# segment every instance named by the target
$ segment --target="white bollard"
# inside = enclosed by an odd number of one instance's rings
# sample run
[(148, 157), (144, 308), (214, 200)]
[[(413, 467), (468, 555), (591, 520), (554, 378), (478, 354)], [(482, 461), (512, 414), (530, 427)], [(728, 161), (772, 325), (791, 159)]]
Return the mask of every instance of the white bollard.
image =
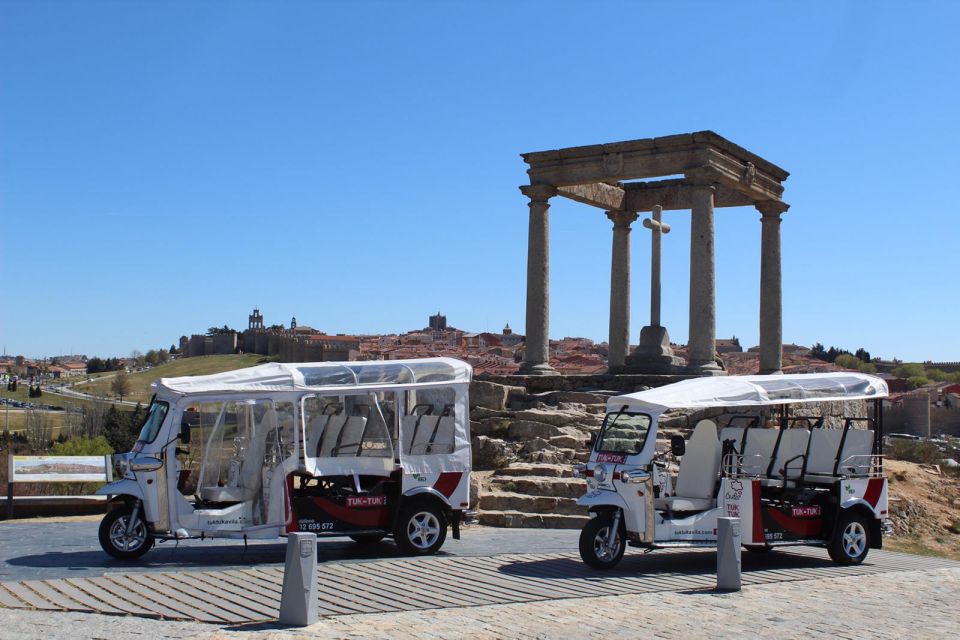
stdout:
[(295, 626), (305, 626), (313, 624), (319, 621), (318, 602), (317, 555), (317, 536), (312, 533), (288, 533), (287, 546), (279, 619), (280, 624)]
[(717, 590), (739, 591), (741, 587), (741, 539), (740, 518), (722, 517), (718, 518), (717, 529), (718, 538), (717, 545)]

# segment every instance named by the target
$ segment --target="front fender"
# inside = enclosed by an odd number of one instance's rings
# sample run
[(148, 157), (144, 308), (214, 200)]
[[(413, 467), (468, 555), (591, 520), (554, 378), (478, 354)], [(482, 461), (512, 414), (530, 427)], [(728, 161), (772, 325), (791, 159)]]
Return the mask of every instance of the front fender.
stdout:
[(590, 510), (600, 507), (618, 507), (622, 509), (626, 509), (626, 504), (620, 494), (614, 491), (610, 491), (595, 489), (580, 497), (577, 501), (577, 505), (586, 507)]
[(139, 485), (135, 480), (125, 479), (114, 481), (104, 485), (95, 492), (96, 495), (130, 495), (143, 501), (143, 494)]

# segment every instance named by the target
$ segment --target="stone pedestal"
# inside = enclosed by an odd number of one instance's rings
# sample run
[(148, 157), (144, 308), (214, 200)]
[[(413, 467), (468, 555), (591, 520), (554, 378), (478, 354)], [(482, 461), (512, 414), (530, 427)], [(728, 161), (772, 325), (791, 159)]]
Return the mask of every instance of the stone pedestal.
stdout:
[(639, 345), (626, 360), (626, 365), (623, 372), (628, 373), (674, 374), (682, 371), (684, 363), (682, 359), (674, 355), (670, 346), (670, 339), (666, 327), (660, 326), (644, 326), (641, 331)]

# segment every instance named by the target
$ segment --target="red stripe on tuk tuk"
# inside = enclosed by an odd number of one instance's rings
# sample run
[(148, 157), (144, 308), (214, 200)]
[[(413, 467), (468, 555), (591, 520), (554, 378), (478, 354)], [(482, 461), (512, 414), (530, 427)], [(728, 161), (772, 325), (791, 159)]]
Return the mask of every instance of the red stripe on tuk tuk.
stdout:
[(868, 480), (868, 484), (864, 495), (864, 499), (871, 507), (876, 508), (882, 492), (883, 484), (883, 478), (872, 478)]
[(456, 489), (460, 482), (463, 472), (442, 472), (433, 487), (435, 489), (447, 498), (449, 498)]
[(759, 480), (752, 480), (752, 501), (753, 537), (752, 542), (755, 544), (765, 542), (764, 531), (761, 508), (761, 485)]

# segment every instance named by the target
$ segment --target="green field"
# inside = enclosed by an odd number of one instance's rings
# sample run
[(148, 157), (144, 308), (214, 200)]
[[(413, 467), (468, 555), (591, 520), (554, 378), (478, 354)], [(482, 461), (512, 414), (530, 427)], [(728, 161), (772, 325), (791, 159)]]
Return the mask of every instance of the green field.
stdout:
[[(160, 378), (212, 374), (249, 367), (268, 361), (266, 357), (256, 354), (201, 356), (178, 359), (145, 371), (128, 374), (130, 393), (124, 397), (124, 401), (141, 402), (146, 404), (152, 396), (151, 383)], [(111, 390), (112, 378), (96, 380), (74, 386), (77, 391), (94, 395), (101, 395), (109, 398), (115, 396)]]

